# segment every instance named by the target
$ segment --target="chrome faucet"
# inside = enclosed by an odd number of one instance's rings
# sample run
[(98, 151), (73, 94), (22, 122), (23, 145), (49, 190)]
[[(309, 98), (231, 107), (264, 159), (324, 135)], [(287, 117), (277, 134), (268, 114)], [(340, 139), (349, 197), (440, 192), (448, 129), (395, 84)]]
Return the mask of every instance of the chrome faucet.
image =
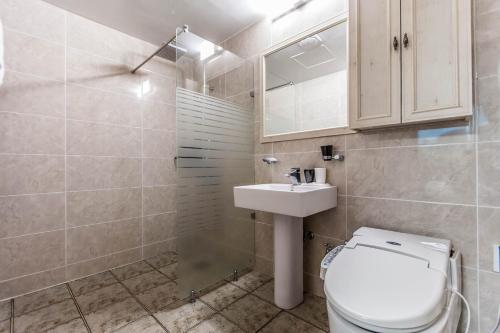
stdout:
[(301, 184), (300, 179), (300, 169), (296, 168), (292, 168), (289, 173), (285, 174), (285, 178), (286, 177), (289, 179), (292, 186), (292, 191), (293, 189), (293, 187)]

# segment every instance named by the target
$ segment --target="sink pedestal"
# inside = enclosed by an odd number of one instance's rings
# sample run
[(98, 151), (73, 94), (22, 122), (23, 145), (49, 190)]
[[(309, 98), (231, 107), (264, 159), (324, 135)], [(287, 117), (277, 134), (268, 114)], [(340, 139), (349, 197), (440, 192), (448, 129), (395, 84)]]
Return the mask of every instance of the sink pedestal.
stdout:
[(234, 186), (234, 197), (235, 207), (267, 212), (274, 214), (274, 270), (275, 278), (274, 299), (277, 306), (283, 309), (290, 309), (300, 304), (303, 300), (303, 218), (333, 208), (337, 206), (337, 187), (326, 184), (305, 184), (294, 186), (287, 184), (259, 184), (259, 185)]
[(303, 300), (303, 218), (283, 215), (279, 214), (274, 214), (274, 273), (275, 277), (274, 288), (274, 299), (277, 306), (283, 309), (290, 309), (300, 304)]

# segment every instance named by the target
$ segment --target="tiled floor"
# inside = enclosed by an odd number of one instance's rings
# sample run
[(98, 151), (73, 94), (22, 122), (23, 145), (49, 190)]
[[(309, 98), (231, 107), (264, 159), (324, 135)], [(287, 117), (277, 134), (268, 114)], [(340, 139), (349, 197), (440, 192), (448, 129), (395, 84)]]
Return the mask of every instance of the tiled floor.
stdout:
[(328, 322), (324, 299), (318, 297), (307, 295), (303, 304), (289, 311), (283, 311), (273, 305), (273, 282), (271, 278), (255, 272), (248, 273), (235, 282), (226, 282), (216, 289), (202, 296), (194, 304), (176, 298), (176, 264), (171, 255), (163, 255), (152, 259), (136, 263), (14, 299), (0, 304), (0, 333), (43, 332), (77, 333), (98, 332), (109, 332), (130, 333), (134, 332), (154, 333), (161, 332), (178, 333), (182, 332), (197, 333), (227, 333), (250, 332), (277, 333), (285, 332), (318, 333), (328, 331)]

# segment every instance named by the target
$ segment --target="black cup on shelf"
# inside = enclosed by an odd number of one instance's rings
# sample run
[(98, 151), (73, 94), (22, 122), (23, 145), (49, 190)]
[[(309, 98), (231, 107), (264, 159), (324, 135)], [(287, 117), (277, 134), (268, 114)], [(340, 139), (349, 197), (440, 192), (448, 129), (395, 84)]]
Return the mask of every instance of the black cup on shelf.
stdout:
[(305, 182), (307, 183), (311, 183), (315, 181), (315, 173), (314, 169), (306, 169), (304, 170)]
[(333, 146), (331, 145), (323, 145), (325, 146), (321, 146), (322, 157), (324, 161), (331, 161), (333, 157)]

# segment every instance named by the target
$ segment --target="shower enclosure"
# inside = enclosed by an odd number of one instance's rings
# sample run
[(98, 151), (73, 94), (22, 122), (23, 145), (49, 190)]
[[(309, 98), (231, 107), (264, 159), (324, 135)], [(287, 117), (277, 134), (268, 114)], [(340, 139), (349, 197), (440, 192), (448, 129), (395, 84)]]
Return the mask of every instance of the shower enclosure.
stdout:
[(253, 64), (240, 58), (224, 49), (184, 29), (179, 31), (173, 44), (176, 50), (177, 81), (176, 94), (177, 148), (176, 166), (177, 174), (177, 223), (178, 283), (180, 297), (192, 296), (206, 288), (243, 272), (254, 265), (254, 222), (250, 211), (234, 207), (233, 186), (254, 183), (253, 132), (254, 128), (253, 109)]

